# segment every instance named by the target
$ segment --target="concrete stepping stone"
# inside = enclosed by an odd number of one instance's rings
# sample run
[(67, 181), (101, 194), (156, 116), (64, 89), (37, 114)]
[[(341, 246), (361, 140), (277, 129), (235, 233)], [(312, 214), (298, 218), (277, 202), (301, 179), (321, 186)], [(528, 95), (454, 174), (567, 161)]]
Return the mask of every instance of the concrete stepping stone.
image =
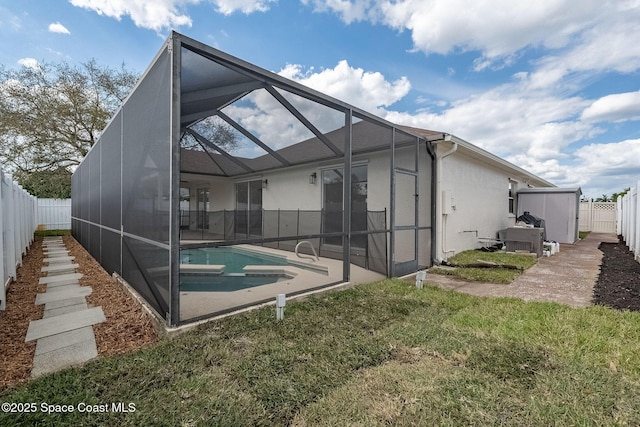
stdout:
[(57, 249), (44, 250), (43, 253), (46, 256), (52, 254), (68, 253), (68, 249), (64, 248), (59, 248), (61, 249), (55, 248)]
[(66, 274), (62, 275), (52, 276), (43, 277), (39, 279), (39, 284), (46, 284), (58, 282), (62, 282), (70, 280), (78, 280), (84, 275), (80, 273), (74, 273), (72, 274)]
[(92, 326), (88, 326), (82, 328), (42, 338), (37, 341), (36, 346), (35, 355), (40, 355), (76, 344), (94, 339), (95, 337)]
[(46, 252), (53, 251), (63, 250), (67, 250), (69, 249), (65, 247), (67, 246), (61, 245), (53, 245), (51, 246), (47, 246), (43, 248), (43, 251), (48, 251)]
[(52, 253), (68, 253), (68, 249), (67, 249), (63, 247), (62, 248), (58, 248), (46, 249), (43, 251), (45, 254)]
[(80, 286), (79, 279), (84, 275), (74, 272), (80, 265), (72, 262), (76, 259), (70, 255), (61, 237), (45, 238), (43, 243), (44, 265), (40, 270), (47, 275), (39, 279), (39, 283), (47, 285), (46, 293), (37, 294), (35, 304), (44, 306), (43, 319), (31, 321), (24, 342), (36, 340), (36, 349), (31, 376), (35, 377), (71, 366), (84, 363), (98, 356), (98, 352), (92, 325), (106, 321), (102, 307), (89, 307), (85, 298), (93, 292), (90, 286)]
[(78, 284), (80, 283), (70, 283), (68, 284), (64, 284), (53, 287), (52, 288), (50, 284), (48, 286), (46, 294), (51, 294), (56, 292), (67, 291), (71, 289), (75, 289), (83, 287)]
[(66, 262), (73, 261), (75, 258), (75, 256), (58, 256), (56, 257), (48, 258), (44, 258), (43, 261), (44, 263), (48, 263), (50, 264)]
[(50, 373), (72, 366), (82, 364), (98, 356), (97, 347), (95, 341), (95, 335), (91, 341), (84, 341), (39, 355), (34, 356), (33, 367), (31, 374), (32, 377), (37, 377), (45, 374)]
[(92, 293), (92, 289), (89, 287), (78, 286), (71, 289), (66, 289), (55, 292), (54, 291), (43, 293), (37, 295), (35, 304), (37, 305), (50, 303), (51, 302), (59, 301), (71, 298), (82, 297), (86, 297)]
[(58, 263), (55, 265), (40, 268), (42, 272), (48, 272), (63, 271), (78, 268), (80, 264), (68, 264)]
[(55, 301), (51, 301), (44, 304), (45, 310), (49, 310), (67, 306), (72, 305), (77, 305), (86, 302), (85, 297), (83, 296), (77, 296), (79, 297), (74, 297), (66, 299)]
[(87, 309), (88, 307), (86, 301), (83, 301), (82, 303), (74, 305), (70, 305), (62, 307), (50, 309), (45, 309), (43, 313), (43, 319), (47, 318), (54, 317), (64, 314), (70, 313)]
[[(47, 277), (50, 277), (63, 275), (75, 273), (77, 271), (74, 269), (64, 269), (66, 270), (61, 270), (57, 271), (47, 272)], [(74, 280), (74, 282), (77, 282), (77, 280)]]
[(61, 333), (70, 331), (84, 327), (89, 326), (106, 321), (103, 311), (101, 307), (88, 308), (88, 309), (39, 320), (31, 321), (29, 325), (25, 340), (26, 342)]
[(67, 281), (57, 282), (47, 284), (47, 291), (52, 290), (54, 290), (64, 286), (68, 286), (73, 285), (80, 286), (79, 280), (75, 279), (71, 279)]

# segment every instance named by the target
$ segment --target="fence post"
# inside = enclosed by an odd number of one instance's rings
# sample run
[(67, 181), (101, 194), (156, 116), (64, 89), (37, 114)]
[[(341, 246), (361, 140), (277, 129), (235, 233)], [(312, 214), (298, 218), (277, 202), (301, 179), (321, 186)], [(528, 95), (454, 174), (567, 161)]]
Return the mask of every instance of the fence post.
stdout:
[(636, 183), (635, 192), (635, 217), (633, 221), (635, 225), (634, 248), (634, 252), (636, 260), (640, 259), (639, 258), (640, 252), (640, 198), (639, 194), (640, 186), (640, 180)]

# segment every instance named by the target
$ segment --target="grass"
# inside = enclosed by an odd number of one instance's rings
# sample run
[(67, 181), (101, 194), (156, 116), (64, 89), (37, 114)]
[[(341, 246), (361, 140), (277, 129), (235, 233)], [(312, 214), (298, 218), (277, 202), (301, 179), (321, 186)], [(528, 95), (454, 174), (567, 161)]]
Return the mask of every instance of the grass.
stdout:
[(575, 309), (552, 303), (527, 303), (516, 299), (480, 298), (429, 287), (419, 290), (406, 281), (388, 280), (338, 292), (321, 294), (302, 302), (288, 302), (284, 321), (276, 321), (273, 307), (267, 307), (210, 323), (132, 354), (104, 359), (46, 376), (1, 394), (1, 402), (29, 402), (55, 404), (89, 404), (134, 403), (136, 412), (124, 413), (14, 414), (0, 413), (0, 425), (220, 425), (224, 426), (443, 425), (639, 425), (640, 415), (640, 313), (620, 312), (601, 307)]
[[(431, 268), (430, 272), (458, 277), (465, 280), (486, 282), (504, 284), (510, 283), (525, 270), (534, 265), (537, 261), (535, 256), (517, 254), (501, 252), (485, 252), (478, 250), (467, 250), (459, 253), (448, 259), (448, 263), (455, 268), (443, 268), (436, 266)], [(500, 267), (483, 268), (473, 267), (482, 262), (486, 262), (495, 264)]]
[(591, 232), (589, 231), (579, 231), (579, 239), (585, 239)]

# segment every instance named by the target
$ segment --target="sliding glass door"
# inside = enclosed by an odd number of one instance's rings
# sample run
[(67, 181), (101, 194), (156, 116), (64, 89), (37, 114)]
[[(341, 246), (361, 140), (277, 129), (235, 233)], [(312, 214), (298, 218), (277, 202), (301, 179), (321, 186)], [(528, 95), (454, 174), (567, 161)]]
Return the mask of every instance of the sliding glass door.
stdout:
[[(323, 193), (323, 230), (325, 233), (342, 232), (343, 195), (344, 176), (342, 168), (334, 168), (322, 171)], [(367, 165), (352, 166), (351, 201), (351, 231), (367, 231)], [(357, 235), (352, 237), (351, 245), (356, 248), (366, 248), (367, 235)], [(342, 246), (342, 237), (328, 237), (324, 239), (324, 244)]]
[(236, 184), (236, 217), (235, 222), (237, 235), (250, 237), (262, 237), (262, 180), (255, 180)]

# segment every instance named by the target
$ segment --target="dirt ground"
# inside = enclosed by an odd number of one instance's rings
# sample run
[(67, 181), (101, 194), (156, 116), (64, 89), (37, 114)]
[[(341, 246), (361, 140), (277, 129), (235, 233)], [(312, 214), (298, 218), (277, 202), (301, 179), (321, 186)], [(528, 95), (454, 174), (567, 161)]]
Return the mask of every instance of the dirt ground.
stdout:
[[(148, 314), (142, 308), (128, 293), (112, 280), (111, 276), (99, 265), (73, 237), (65, 236), (64, 242), (71, 255), (76, 257), (74, 261), (79, 265), (78, 272), (83, 274), (79, 284), (92, 287), (92, 294), (86, 298), (89, 306), (102, 307), (107, 321), (93, 326), (99, 357), (128, 352), (157, 341), (157, 336)], [(44, 309), (42, 305), (35, 306), (36, 294), (46, 291), (46, 285), (38, 285), (38, 279), (44, 275), (41, 271), (43, 255), (41, 238), (37, 238), (32, 244), (17, 273), (17, 279), (10, 285), (7, 295), (7, 310), (0, 312), (0, 351), (2, 363), (0, 370), (0, 390), (26, 381), (30, 378), (36, 342), (24, 342), (30, 321), (41, 319)]]
[(634, 260), (633, 252), (629, 251), (622, 239), (617, 243), (601, 243), (599, 249), (604, 253), (601, 267), (601, 271), (594, 289), (593, 303), (606, 306), (617, 309), (624, 309), (634, 311), (640, 311), (640, 263)]

